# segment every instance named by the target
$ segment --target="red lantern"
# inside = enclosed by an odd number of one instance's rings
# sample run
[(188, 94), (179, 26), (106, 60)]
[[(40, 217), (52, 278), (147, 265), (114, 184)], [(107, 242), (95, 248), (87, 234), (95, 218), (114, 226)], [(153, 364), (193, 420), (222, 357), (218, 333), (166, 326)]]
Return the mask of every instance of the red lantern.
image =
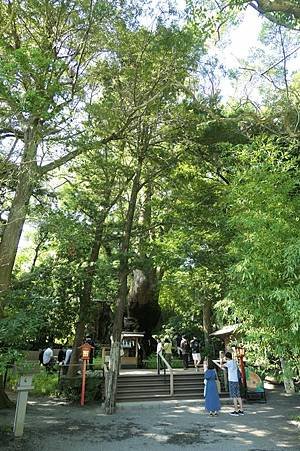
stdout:
[(81, 353), (81, 358), (84, 360), (89, 360), (90, 356), (91, 349), (93, 348), (90, 344), (86, 343), (84, 343), (81, 347), (80, 345)]

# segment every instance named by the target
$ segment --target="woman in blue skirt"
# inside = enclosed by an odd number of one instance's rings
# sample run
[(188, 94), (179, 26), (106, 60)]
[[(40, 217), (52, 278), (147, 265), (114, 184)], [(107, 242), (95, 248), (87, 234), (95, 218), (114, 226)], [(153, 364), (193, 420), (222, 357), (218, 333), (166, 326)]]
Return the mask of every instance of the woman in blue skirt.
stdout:
[(219, 395), (216, 382), (217, 376), (216, 370), (214, 369), (214, 365), (211, 359), (209, 357), (207, 364), (207, 368), (204, 374), (205, 384), (204, 394), (205, 400), (205, 410), (208, 411), (210, 416), (217, 415), (221, 407)]

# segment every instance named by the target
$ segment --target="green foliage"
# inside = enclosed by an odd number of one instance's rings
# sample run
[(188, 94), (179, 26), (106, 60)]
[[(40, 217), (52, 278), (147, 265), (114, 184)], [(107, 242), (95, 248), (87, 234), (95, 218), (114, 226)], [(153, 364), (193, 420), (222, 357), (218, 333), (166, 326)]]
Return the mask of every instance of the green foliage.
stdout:
[[(87, 371), (86, 378), (85, 402), (94, 401), (98, 401), (98, 402), (102, 400), (102, 388), (104, 383), (102, 370), (100, 371), (94, 370), (96, 371)], [(82, 375), (71, 378), (71, 379), (64, 376), (60, 379), (59, 386), (60, 393), (67, 399), (75, 403), (79, 403), (81, 394)]]
[(243, 329), (250, 348), (256, 344), (257, 355), (266, 353), (278, 357), (286, 357), (287, 361), (296, 362), (300, 352), (299, 342), (300, 307), (299, 262), (300, 236), (299, 231), (300, 209), (299, 186), (299, 169), (298, 162), (290, 157), (287, 150), (283, 150), (272, 141), (267, 139), (254, 142), (252, 146), (243, 148), (240, 156), (242, 164), (236, 174), (228, 191), (227, 201), (230, 206), (230, 224), (234, 232), (234, 237), (229, 246), (229, 251), (234, 261), (230, 268), (230, 290), (227, 301), (222, 304), (230, 309), (233, 316), (237, 317), (243, 322)]
[[(145, 367), (148, 369), (156, 369), (157, 367), (157, 357), (156, 353), (152, 353), (146, 360), (144, 360)], [(174, 368), (182, 368), (183, 366), (182, 360), (173, 357), (170, 363), (171, 367)]]
[(44, 369), (43, 371), (39, 373), (34, 375), (33, 379), (33, 383), (34, 389), (32, 390), (32, 394), (38, 396), (52, 396), (57, 395), (58, 391), (58, 378), (57, 373), (47, 373)]
[(7, 386), (10, 390), (15, 391), (18, 385), (19, 381), (21, 375), (23, 375), (28, 371), (30, 375), (34, 372), (32, 384), (34, 388), (30, 392), (31, 395), (38, 396), (54, 396), (58, 394), (58, 377), (57, 373), (47, 373), (44, 368), (42, 369), (37, 369), (36, 366), (24, 370), (24, 367), (20, 368), (17, 372), (10, 370), (8, 372)]

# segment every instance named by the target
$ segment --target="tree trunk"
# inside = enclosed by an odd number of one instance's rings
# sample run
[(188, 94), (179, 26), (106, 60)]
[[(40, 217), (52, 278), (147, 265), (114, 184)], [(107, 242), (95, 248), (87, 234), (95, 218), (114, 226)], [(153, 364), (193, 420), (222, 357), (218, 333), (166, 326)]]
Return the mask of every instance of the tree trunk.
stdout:
[[(12, 202), (7, 224), (5, 225), (0, 246), (0, 296), (6, 292), (10, 285), (11, 277), (21, 235), (27, 212), (30, 199), (38, 176), (36, 162), (36, 156), (38, 144), (35, 138), (34, 131), (30, 130), (26, 133), (24, 154), (22, 162), (20, 166), (19, 175), (14, 198)], [(1, 302), (0, 315), (3, 314), (3, 302)]]
[(212, 330), (212, 303), (211, 299), (207, 298), (206, 298), (203, 305), (203, 327), (204, 335), (205, 347), (209, 348), (210, 344), (210, 334)]
[(148, 334), (152, 332), (159, 320), (161, 314), (161, 310), (158, 302), (159, 298), (159, 285), (162, 275), (160, 271), (152, 267), (151, 262), (142, 269), (135, 269), (133, 272), (133, 279), (128, 298), (128, 309), (129, 315), (137, 320), (140, 331), (144, 331)]
[[(37, 175), (36, 156), (38, 144), (35, 134), (35, 130), (29, 128), (25, 134), (23, 158), (20, 167), (18, 180), (7, 223), (4, 228), (2, 239), (0, 245), (0, 321), (4, 316), (4, 299), (3, 297), (9, 288), (13, 269), (20, 239), (27, 213), (29, 202), (35, 185), (37, 181)], [(9, 400), (4, 391), (3, 383), (0, 383), (0, 407), (6, 407), (11, 405)]]
[(161, 309), (159, 305), (159, 286), (163, 275), (163, 271), (154, 267), (153, 260), (147, 254), (150, 242), (155, 239), (154, 230), (152, 226), (152, 204), (153, 188), (152, 181), (146, 185), (144, 196), (143, 211), (143, 222), (144, 232), (140, 237), (139, 248), (140, 260), (143, 262), (141, 267), (133, 270), (133, 278), (128, 298), (128, 315), (136, 319), (139, 326), (139, 330), (146, 332), (147, 335), (151, 333), (158, 323), (161, 313)]
[(93, 244), (83, 284), (83, 290), (80, 299), (79, 319), (76, 328), (75, 335), (68, 373), (68, 377), (72, 377), (75, 376), (78, 368), (77, 366), (79, 358), (79, 348), (82, 344), (85, 332), (85, 328), (90, 319), (91, 301), (93, 284), (96, 268), (96, 263), (98, 259), (103, 235), (103, 227), (108, 211), (106, 213), (100, 216), (95, 232)]
[(127, 294), (128, 260), (128, 254), (131, 236), (132, 228), (138, 193), (140, 188), (140, 182), (143, 158), (140, 158), (132, 186), (130, 199), (125, 222), (125, 228), (121, 246), (121, 252), (119, 270), (119, 293), (116, 307), (116, 311), (114, 320), (110, 356), (110, 365), (107, 378), (107, 385), (105, 401), (105, 414), (111, 414), (115, 412), (116, 404), (117, 380), (120, 362), (120, 349), (121, 335), (123, 324), (123, 318), (126, 304)]
[(283, 380), (286, 394), (295, 394), (295, 388), (293, 380), (291, 376), (286, 374), (287, 372), (287, 366), (284, 358), (280, 358), (281, 368), (282, 368)]
[(0, 375), (0, 408), (6, 408), (13, 407), (15, 404), (11, 401), (10, 400), (5, 392), (4, 387), (4, 380), (3, 375)]

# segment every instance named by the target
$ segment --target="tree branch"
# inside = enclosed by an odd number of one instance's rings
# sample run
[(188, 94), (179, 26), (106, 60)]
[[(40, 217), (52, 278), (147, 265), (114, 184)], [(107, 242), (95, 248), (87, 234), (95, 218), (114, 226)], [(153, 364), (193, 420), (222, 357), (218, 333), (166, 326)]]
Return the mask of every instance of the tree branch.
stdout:
[[(49, 172), (61, 166), (69, 161), (70, 161), (79, 155), (84, 152), (85, 148), (79, 148), (75, 150), (74, 150), (46, 165), (39, 168), (39, 171), (40, 175), (44, 175)], [(109, 137), (105, 138), (103, 138), (99, 143), (98, 141), (98, 145), (104, 145), (113, 140), (117, 140), (122, 138), (122, 136), (115, 133), (112, 133)]]

